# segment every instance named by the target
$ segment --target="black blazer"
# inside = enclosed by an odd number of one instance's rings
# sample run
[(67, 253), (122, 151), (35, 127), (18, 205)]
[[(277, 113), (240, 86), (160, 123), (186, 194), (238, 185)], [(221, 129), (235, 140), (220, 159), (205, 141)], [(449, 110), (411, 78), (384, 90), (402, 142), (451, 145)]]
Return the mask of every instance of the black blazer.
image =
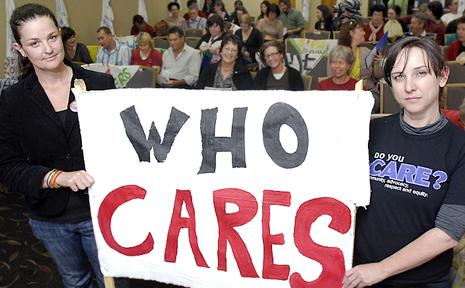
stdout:
[[(70, 112), (64, 126), (56, 114), (44, 90), (38, 81), (36, 74), (33, 72), (24, 79), (7, 89), (0, 97), (0, 183), (4, 184), (10, 191), (22, 193), (29, 207), (32, 218), (52, 218), (61, 214), (65, 209), (71, 192), (70, 188), (50, 189), (41, 189), (43, 179), (48, 171), (54, 168), (65, 171), (73, 171), (85, 169), (83, 155), (79, 123), (77, 113)], [(87, 90), (101, 90), (115, 88), (113, 76), (86, 70), (65, 60), (66, 64), (72, 67), (73, 73), (72, 86), (75, 79), (83, 79), (86, 85)], [(69, 103), (74, 102), (74, 95), (70, 92)]]
[[(250, 73), (244, 65), (240, 63), (240, 60), (237, 60), (234, 69), (232, 79), (234, 84), (238, 90), (253, 90), (253, 80)], [(206, 87), (213, 87), (216, 73), (219, 63), (214, 63), (216, 64), (211, 64), (205, 67), (201, 73), (197, 82), (196, 89), (203, 89)]]
[[(304, 87), (303, 80), (299, 71), (291, 67), (287, 66), (288, 72), (288, 79), (289, 87), (290, 91), (303, 91)], [(267, 66), (257, 72), (256, 76), (254, 80), (254, 90), (267, 90), (267, 81), (268, 77), (271, 72), (271, 68)]]

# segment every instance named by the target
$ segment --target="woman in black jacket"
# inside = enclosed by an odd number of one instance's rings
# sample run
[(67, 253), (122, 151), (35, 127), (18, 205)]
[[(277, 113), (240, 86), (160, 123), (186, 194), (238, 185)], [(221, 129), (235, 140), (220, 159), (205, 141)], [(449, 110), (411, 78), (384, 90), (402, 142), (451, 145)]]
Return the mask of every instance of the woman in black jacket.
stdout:
[(114, 88), (114, 80), (110, 75), (89, 71), (71, 63), (66, 57), (56, 18), (48, 8), (38, 4), (26, 4), (15, 9), (10, 18), (10, 26), (16, 42), (14, 47), (20, 55), (22, 66), (22, 74), (19, 82), (6, 90), (0, 98), (0, 181), (8, 190), (23, 194), (29, 210), (29, 223), (35, 236), (42, 242), (54, 261), (62, 277), (64, 287), (94, 287), (92, 283), (92, 269), (100, 287), (104, 287), (103, 278), (98, 261), (97, 252), (89, 205), (88, 189), (95, 181), (85, 170), (76, 102), (70, 89), (73, 85), (75, 79), (81, 79), (88, 90), (100, 90)]
[(254, 89), (259, 90), (280, 90), (303, 91), (304, 87), (303, 80), (299, 71), (291, 67), (285, 65), (284, 61), (285, 53), (284, 45), (278, 41), (275, 40), (271, 41), (265, 42), (260, 50), (260, 56), (262, 61), (268, 66), (258, 71), (254, 81)]
[(217, 63), (206, 66), (202, 71), (198, 80), (196, 88), (199, 89), (204, 89), (208, 87), (227, 90), (252, 90), (253, 86), (253, 80), (242, 60), (240, 51), (242, 46), (237, 36), (227, 33), (221, 44), (220, 49), (221, 61)]
[(235, 34), (241, 42), (243, 46), (242, 53), (246, 62), (251, 63), (256, 63), (255, 55), (259, 50), (263, 43), (263, 36), (261, 32), (253, 26), (253, 19), (247, 14), (243, 14), (240, 19), (240, 25), (241, 29), (237, 30)]
[(315, 30), (326, 31), (330, 31), (331, 33), (334, 29), (335, 31), (334, 26), (333, 17), (328, 7), (327, 6), (322, 4), (323, 5), (318, 5), (317, 8), (316, 13), (318, 21), (316, 22), (314, 26)]

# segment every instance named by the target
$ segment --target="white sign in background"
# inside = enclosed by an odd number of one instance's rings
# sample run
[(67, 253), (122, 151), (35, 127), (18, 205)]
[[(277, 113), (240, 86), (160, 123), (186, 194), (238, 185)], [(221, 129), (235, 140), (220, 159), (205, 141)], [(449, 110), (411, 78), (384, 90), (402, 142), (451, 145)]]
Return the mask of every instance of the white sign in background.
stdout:
[[(86, 168), (96, 181), (90, 191), (91, 208), (102, 270), (105, 276), (150, 279), (192, 287), (290, 287), (289, 280), (263, 279), (262, 199), (264, 190), (286, 191), (291, 193), (290, 207), (271, 205), (270, 230), (272, 235), (282, 233), (284, 237), (284, 245), (272, 245), (275, 264), (290, 265), (290, 275), (297, 272), (308, 282), (317, 279), (323, 270), (320, 263), (303, 255), (295, 245), (294, 234), (296, 212), (304, 202), (321, 197), (329, 197), (337, 199), (349, 207), (353, 218), (355, 207), (369, 204), (368, 127), (373, 99), (370, 93), (362, 91), (317, 92), (251, 91), (222, 91), (163, 89), (119, 89), (114, 90), (77, 93), (79, 114)], [(252, 193), (259, 209), (251, 221), (242, 226), (235, 227), (249, 251), (258, 278), (242, 278), (229, 243), (226, 248), (227, 272), (218, 271), (218, 225), (213, 198), (213, 191), (226, 188), (236, 188)], [(295, 108), (304, 119), (308, 133), (308, 152), (304, 162), (296, 168), (282, 168), (273, 161), (265, 149), (262, 130), (264, 120), (270, 107), (279, 102), (285, 103)], [(215, 136), (230, 137), (233, 113), (233, 108), (248, 107), (245, 122), (245, 154), (246, 168), (232, 168), (230, 152), (218, 152), (216, 159), (216, 171), (212, 173), (198, 173), (202, 163), (202, 142), (200, 128), (202, 110), (218, 108)], [(153, 121), (162, 139), (173, 106), (189, 116), (175, 139), (165, 161), (158, 164), (151, 150), (150, 162), (141, 162), (126, 134), (120, 113), (133, 105), (147, 137)], [(199, 248), (209, 268), (197, 267), (189, 242), (187, 229), (181, 229), (178, 241), (179, 246), (175, 263), (164, 262), (167, 234), (172, 216), (176, 189), (190, 190), (195, 211), (196, 227)], [(139, 256), (126, 256), (111, 248), (102, 236), (97, 217), (102, 202), (111, 191), (124, 185), (138, 185), (147, 191), (144, 199), (131, 200), (120, 206), (113, 215), (111, 229), (116, 242), (121, 246), (128, 247), (139, 245), (151, 234), (154, 241), (153, 251)], [(351, 266), (353, 249), (354, 221), (348, 233), (342, 234), (328, 227), (332, 219), (324, 214), (311, 225), (310, 234), (314, 242), (327, 247), (337, 247), (343, 251), (346, 269)], [(284, 149), (292, 154), (297, 148), (297, 138), (290, 126), (284, 125), (280, 128), (280, 140)], [(230, 203), (226, 205), (227, 213), (237, 212), (238, 206)], [(182, 217), (191, 217), (183, 204)]]

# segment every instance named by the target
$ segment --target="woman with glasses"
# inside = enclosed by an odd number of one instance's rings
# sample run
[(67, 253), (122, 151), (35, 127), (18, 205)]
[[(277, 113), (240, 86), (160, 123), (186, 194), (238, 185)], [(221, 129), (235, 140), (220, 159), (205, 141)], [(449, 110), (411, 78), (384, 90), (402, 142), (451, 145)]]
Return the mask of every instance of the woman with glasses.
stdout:
[(253, 80), (246, 66), (243, 64), (240, 53), (242, 45), (237, 36), (227, 33), (221, 44), (220, 49), (221, 61), (217, 63), (206, 66), (202, 71), (197, 82), (197, 89), (213, 88), (227, 90), (252, 90), (253, 86)]
[(346, 272), (343, 282), (343, 288), (364, 287), (404, 287), (441, 288), (452, 287), (450, 271), (454, 247), (465, 233), (465, 195), (463, 191), (465, 184), (465, 132), (447, 120), (441, 112), (439, 107), (441, 92), (447, 82), (450, 72), (437, 45), (431, 40), (412, 36), (396, 41), (387, 53), (384, 68), (385, 80), (392, 88), (394, 97), (402, 108), (400, 113), (372, 120), (370, 127), (369, 154), (370, 158), (371, 202), (368, 207), (361, 207), (357, 212), (355, 240), (354, 267)]
[(253, 27), (253, 20), (251, 16), (245, 14), (240, 17), (240, 25), (241, 29), (236, 31), (235, 34), (239, 39), (243, 45), (242, 52), (244, 58), (248, 63), (252, 63), (256, 62), (255, 56), (258, 51), (263, 43), (263, 37), (261, 33), (257, 29)]
[(280, 90), (303, 91), (304, 87), (303, 80), (299, 71), (291, 67), (285, 65), (284, 61), (285, 53), (285, 48), (282, 42), (281, 42), (275, 40), (264, 43), (260, 50), (260, 54), (261, 60), (268, 66), (258, 71), (254, 81), (254, 88), (257, 90)]

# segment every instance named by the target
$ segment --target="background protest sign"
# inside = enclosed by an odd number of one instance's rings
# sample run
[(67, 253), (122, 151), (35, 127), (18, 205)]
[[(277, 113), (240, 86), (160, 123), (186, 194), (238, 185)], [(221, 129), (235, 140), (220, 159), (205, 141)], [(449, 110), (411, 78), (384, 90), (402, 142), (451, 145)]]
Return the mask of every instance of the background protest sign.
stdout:
[(306, 282), (312, 282), (317, 287), (339, 287), (346, 268), (351, 266), (353, 246), (355, 205), (369, 204), (368, 127), (373, 99), (370, 93), (361, 91), (318, 92), (252, 91), (222, 91), (163, 89), (121, 89), (77, 93), (79, 116), (87, 171), (97, 180), (90, 191), (91, 209), (102, 270), (105, 276), (151, 279), (192, 287), (303, 287)]
[(140, 67), (139, 65), (117, 65), (97, 63), (93, 63), (89, 64), (85, 64), (81, 66), (88, 70), (105, 73), (112, 75), (115, 80), (115, 88), (124, 88), (136, 73)]
[(317, 65), (320, 61), (324, 61), (324, 65), (326, 66), (327, 58), (329, 56), (329, 52), (335, 47), (337, 46), (337, 40), (333, 39), (323, 40), (318, 40), (302, 38), (287, 38), (286, 43), (287, 59), (290, 66), (291, 66), (302, 73), (311, 72)]

